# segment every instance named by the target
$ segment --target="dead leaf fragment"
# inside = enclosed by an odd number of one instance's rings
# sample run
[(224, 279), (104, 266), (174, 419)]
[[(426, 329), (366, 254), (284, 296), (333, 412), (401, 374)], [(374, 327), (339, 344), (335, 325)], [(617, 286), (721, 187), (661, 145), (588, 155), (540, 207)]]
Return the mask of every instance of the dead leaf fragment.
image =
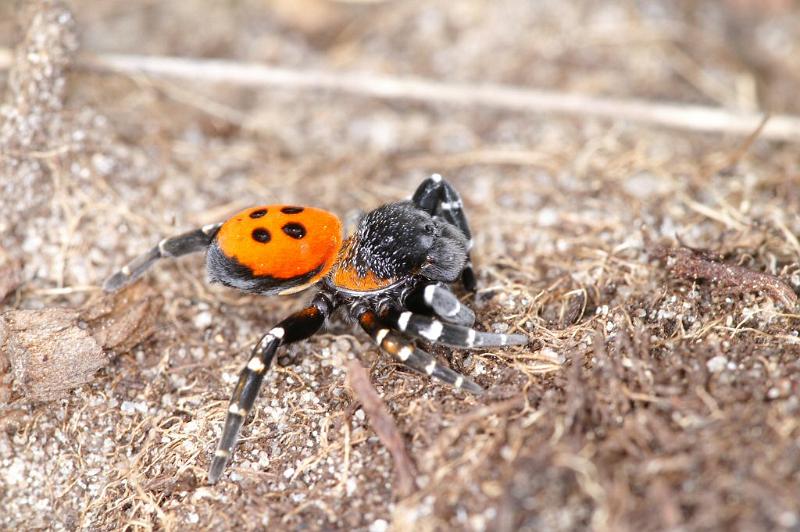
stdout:
[(0, 349), (10, 362), (11, 378), (16, 388), (30, 401), (48, 401), (61, 398), (71, 389), (89, 382), (97, 370), (108, 364), (114, 352), (124, 352), (146, 339), (153, 332), (156, 316), (164, 300), (152, 290), (141, 284), (120, 293), (108, 295), (92, 301), (82, 309), (52, 308), (32, 310), (11, 310), (0, 315)]

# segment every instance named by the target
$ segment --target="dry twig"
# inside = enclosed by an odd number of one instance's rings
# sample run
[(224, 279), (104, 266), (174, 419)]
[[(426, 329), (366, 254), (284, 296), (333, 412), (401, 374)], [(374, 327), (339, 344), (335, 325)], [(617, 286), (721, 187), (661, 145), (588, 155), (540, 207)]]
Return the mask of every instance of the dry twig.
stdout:
[(666, 259), (667, 268), (675, 277), (694, 280), (708, 280), (728, 292), (735, 293), (755, 292), (762, 291), (767, 293), (791, 309), (796, 304), (797, 296), (787, 284), (775, 275), (753, 271), (741, 266), (722, 263), (718, 258), (709, 253), (703, 252), (686, 247), (664, 248), (656, 250), (656, 255)]
[(368, 373), (357, 360), (349, 360), (347, 366), (347, 371), (349, 385), (354, 392), (367, 416), (371, 426), (381, 441), (389, 451), (393, 458), (395, 474), (397, 479), (397, 492), (400, 497), (410, 496), (416, 489), (416, 467), (406, 451), (402, 436), (396, 426), (390, 413), (375, 389), (370, 382)]
[[(76, 65), (87, 70), (183, 79), (193, 82), (223, 83), (254, 87), (274, 87), (288, 89), (329, 90), (377, 98), (486, 107), (527, 112), (547, 112), (646, 123), (687, 130), (751, 135), (764, 119), (763, 114), (676, 103), (658, 103), (639, 100), (606, 98), (493, 84), (469, 84), (449, 83), (420, 78), (403, 78), (360, 73), (317, 70), (299, 70), (226, 60), (191, 59), (179, 57), (102, 54), (82, 57)], [(760, 133), (760, 138), (800, 142), (800, 117), (789, 115), (771, 116)], [(7, 69), (11, 61), (10, 53), (0, 49), (0, 69)]]

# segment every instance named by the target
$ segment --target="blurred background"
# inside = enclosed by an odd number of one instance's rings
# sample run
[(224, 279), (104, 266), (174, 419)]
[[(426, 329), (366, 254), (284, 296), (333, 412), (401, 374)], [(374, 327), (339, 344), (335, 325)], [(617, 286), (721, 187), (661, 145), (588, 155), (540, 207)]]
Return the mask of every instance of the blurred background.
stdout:
[[(779, 112), (798, 111), (794, 90), (798, 84), (798, 5), (794, 0), (561, 1), (431, 2), (364, 0), (121, 1), (76, 0), (71, 3), (82, 24), (81, 40), (86, 51), (234, 59), (294, 67), (321, 67), (474, 82), (490, 82), (611, 95), (705, 103), (745, 109), (761, 108)], [(14, 36), (14, 12), (21, 4), (10, 0), (0, 5), (0, 44), (11, 46)]]

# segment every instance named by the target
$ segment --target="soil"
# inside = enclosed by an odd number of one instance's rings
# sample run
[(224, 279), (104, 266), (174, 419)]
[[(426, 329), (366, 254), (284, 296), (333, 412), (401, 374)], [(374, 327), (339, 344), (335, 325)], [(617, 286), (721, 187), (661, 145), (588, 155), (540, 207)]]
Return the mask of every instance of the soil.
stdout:
[[(262, 62), (297, 69), (329, 69), (480, 84), (485, 82), (607, 96), (800, 114), (800, 6), (791, 1), (543, 1), (375, 2), (315, 0), (140, 1), (0, 2), (0, 45), (10, 51), (10, 68), (0, 71), (5, 91), (0, 120), (0, 332), (0, 529), (191, 529), (536, 530), (799, 530), (800, 522), (800, 321), (795, 302), (800, 283), (800, 163), (798, 144), (720, 134), (698, 134), (624, 122), (369, 98), (324, 91), (239, 88), (102, 73), (75, 66), (81, 53), (129, 53)], [(479, 291), (460, 296), (477, 311), (479, 329), (530, 334), (529, 347), (472, 351), (432, 348), (437, 357), (488, 389), (484, 397), (467, 396), (403, 369), (378, 352), (368, 337), (338, 315), (321, 335), (286, 349), (271, 373), (223, 481), (209, 487), (205, 475), (237, 375), (258, 336), (309, 298), (309, 294), (266, 299), (206, 284), (202, 255), (161, 262), (126, 296), (139, 317), (118, 323), (113, 318), (125, 304), (101, 298), (102, 279), (165, 236), (217, 221), (247, 205), (282, 202), (320, 206), (351, 220), (382, 203), (406, 197), (431, 172), (440, 172), (461, 191), (474, 232)], [(417, 476), (410, 494), (398, 488), (394, 462), (347, 381), (353, 358), (360, 361), (400, 432)], [(43, 355), (74, 336), (94, 347), (57, 352), (101, 360), (64, 391), (52, 374), (25, 381), (15, 369), (28, 351)], [(19, 343), (19, 331), (33, 328), (32, 345)], [(130, 324), (135, 346), (118, 332)]]

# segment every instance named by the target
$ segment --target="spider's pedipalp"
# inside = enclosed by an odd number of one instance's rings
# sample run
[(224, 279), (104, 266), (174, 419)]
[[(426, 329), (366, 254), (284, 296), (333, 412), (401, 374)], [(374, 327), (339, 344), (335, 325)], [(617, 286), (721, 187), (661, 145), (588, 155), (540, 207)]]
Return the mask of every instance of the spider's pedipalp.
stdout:
[(104, 281), (103, 288), (104, 292), (114, 292), (131, 283), (138, 278), (157, 261), (162, 258), (171, 257), (177, 257), (187, 254), (207, 249), (222, 224), (210, 224), (194, 230), (161, 240), (158, 244), (143, 254), (137, 257)]
[(454, 187), (438, 174), (434, 174), (421, 183), (412, 197), (412, 202), (421, 209), (436, 217), (442, 218), (460, 230), (467, 239), (467, 260), (463, 267), (461, 274), (462, 283), (467, 290), (476, 291), (476, 280), (469, 252), (473, 244), (472, 234), (464, 211), (462, 199)]
[(416, 313), (428, 314), (432, 312), (441, 319), (450, 323), (466, 326), (471, 326), (475, 320), (475, 314), (470, 308), (462, 304), (454, 294), (442, 285), (436, 284), (423, 284), (409, 291), (402, 299), (403, 306)]
[(462, 348), (475, 348), (496, 347), (518, 345), (527, 345), (529, 341), (528, 336), (521, 334), (505, 334), (482, 332), (466, 327), (441, 322), (433, 318), (408, 311), (401, 311), (385, 305), (380, 314), (381, 320), (400, 331), (410, 335), (433, 343)]
[(325, 296), (318, 294), (308, 308), (291, 315), (263, 336), (255, 347), (247, 364), (240, 372), (240, 376), (229, 403), (223, 432), (212, 460), (208, 475), (209, 483), (213, 484), (217, 482), (231, 457), (238, 438), (241, 427), (254, 404), (266, 372), (269, 368), (279, 346), (310, 337), (320, 328), (332, 310), (332, 305)]
[(474, 394), (480, 394), (484, 392), (482, 388), (467, 377), (449, 368), (438, 363), (432, 355), (415, 347), (413, 343), (396, 332), (387, 328), (373, 311), (361, 306), (357, 306), (354, 313), (361, 327), (373, 338), (380, 348), (410, 368), (439, 380), (458, 389), (462, 389)]

